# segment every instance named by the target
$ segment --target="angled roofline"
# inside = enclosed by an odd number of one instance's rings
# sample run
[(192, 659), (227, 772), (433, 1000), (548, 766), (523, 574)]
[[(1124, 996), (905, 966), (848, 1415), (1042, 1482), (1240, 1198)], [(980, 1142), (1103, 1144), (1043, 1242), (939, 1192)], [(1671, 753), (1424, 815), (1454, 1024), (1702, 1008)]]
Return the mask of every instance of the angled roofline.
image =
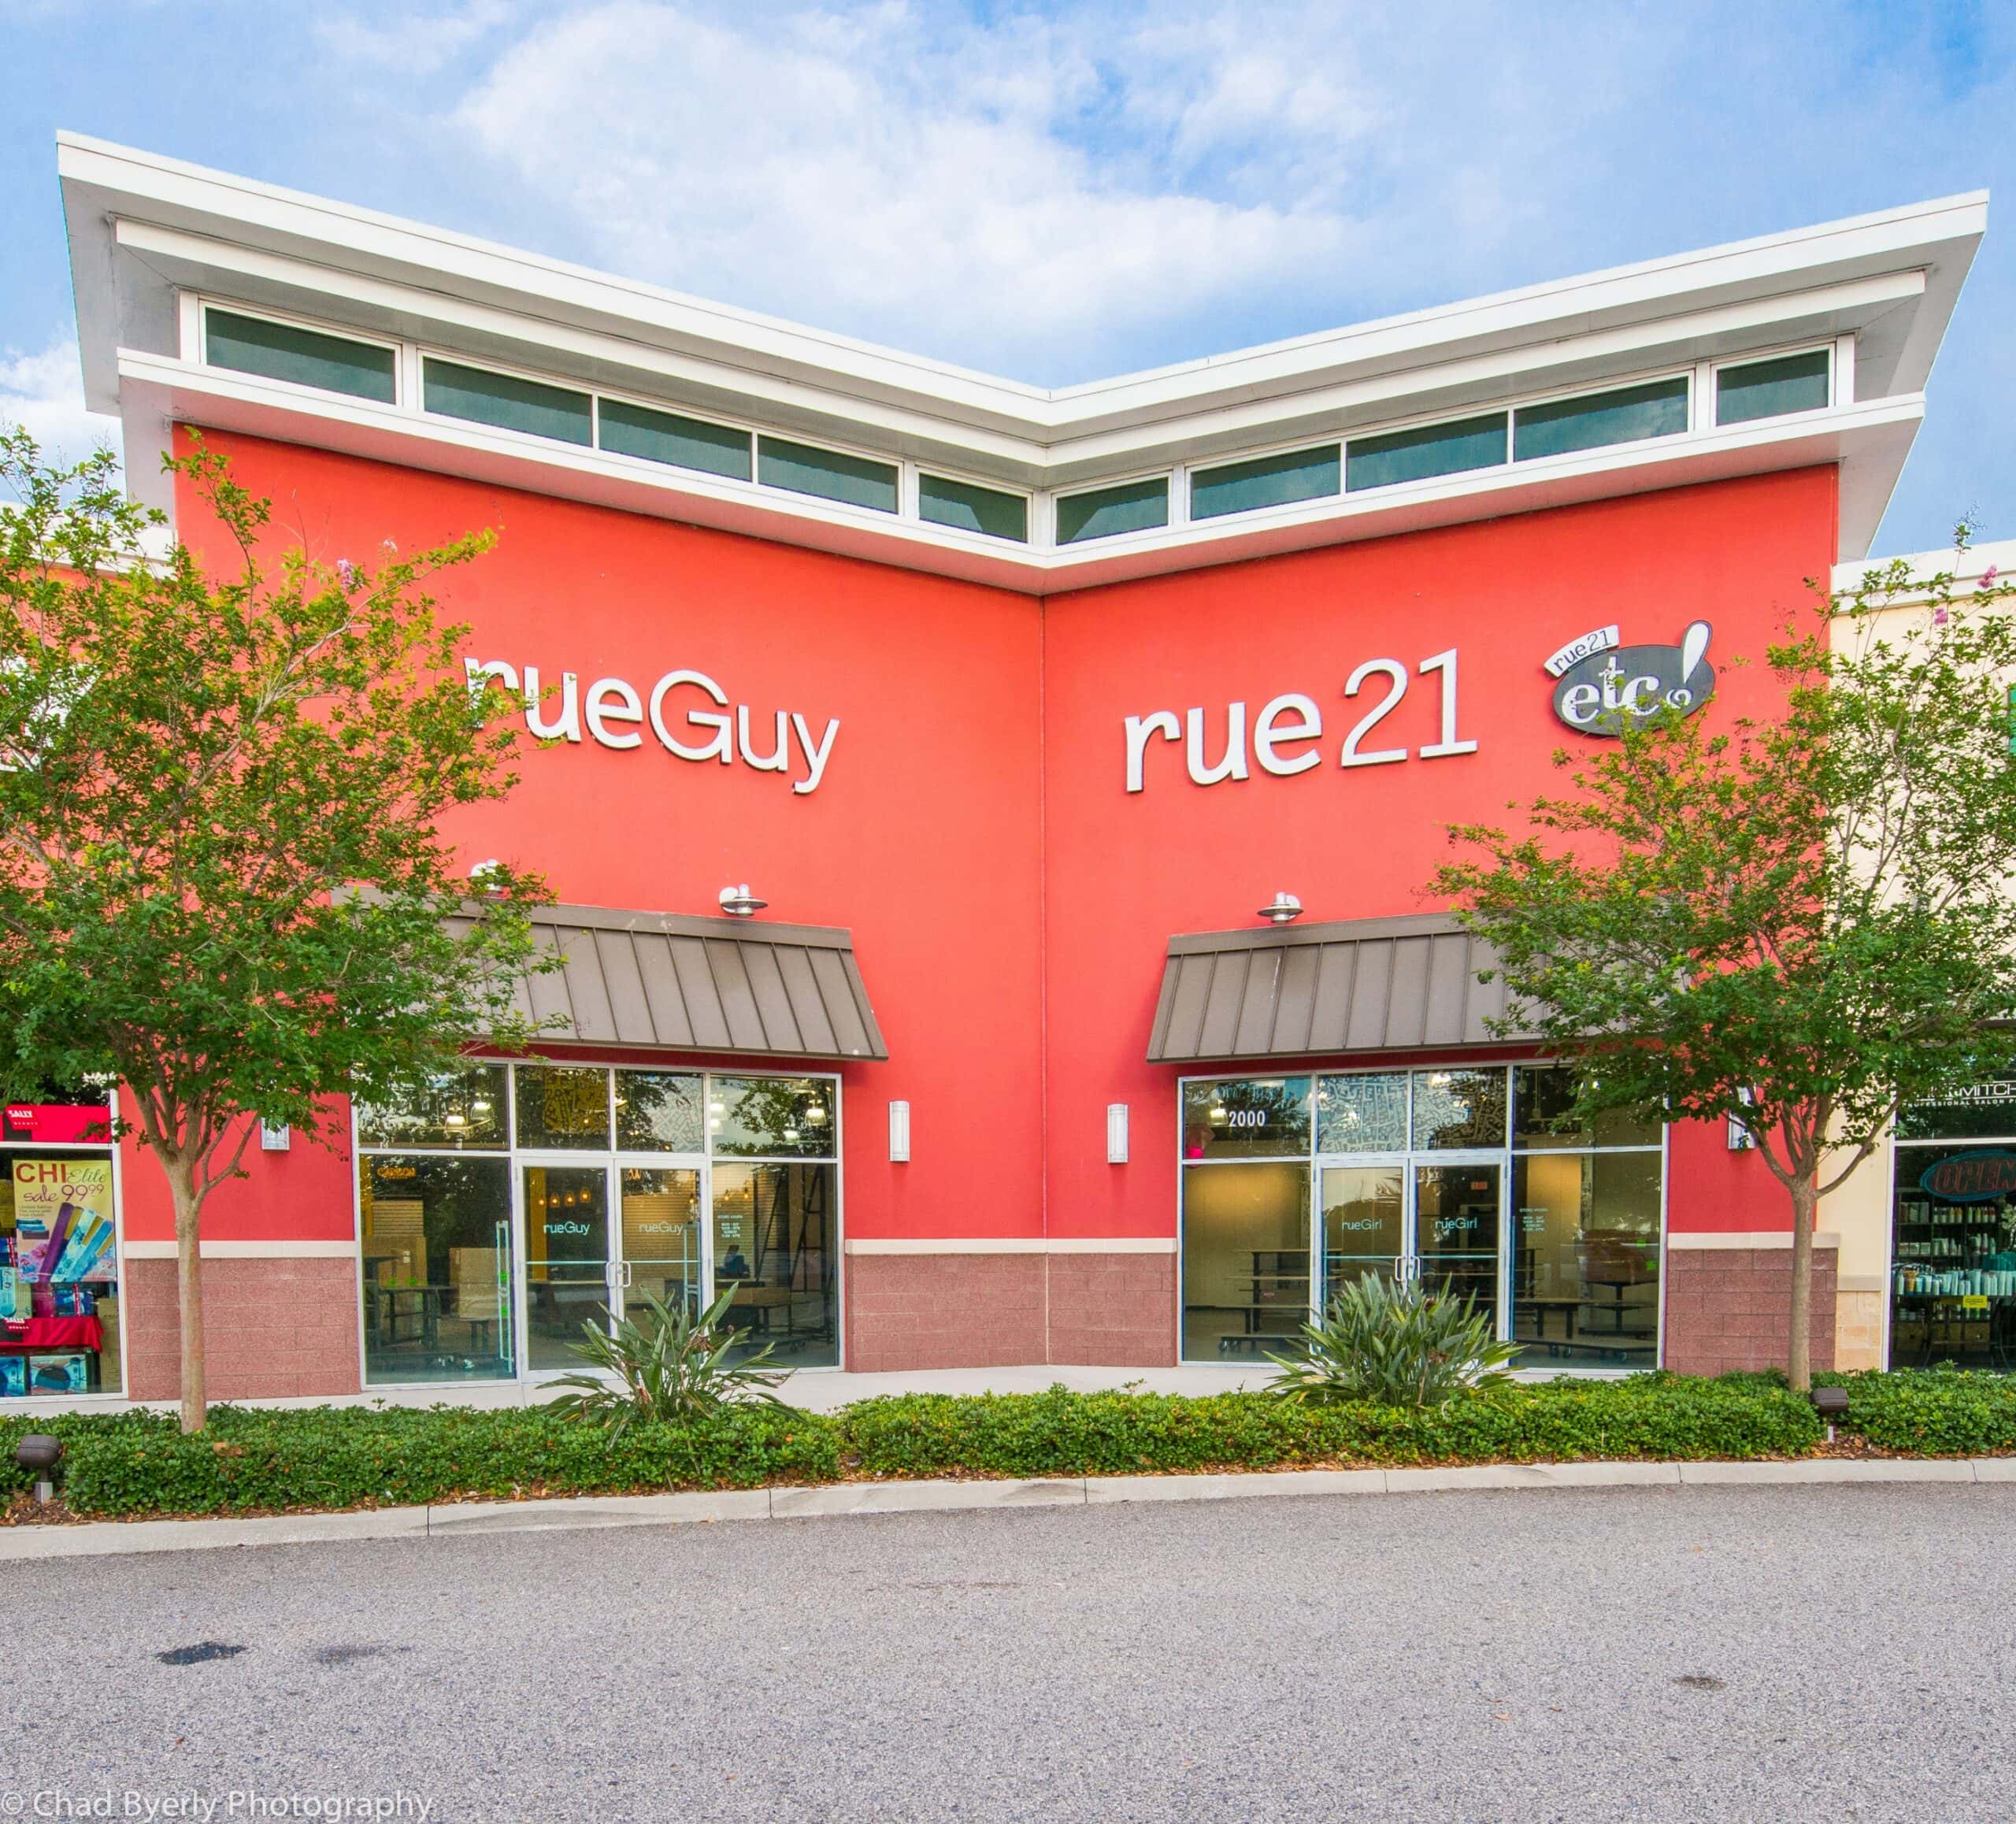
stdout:
[[(266, 436), (1036, 592), (1605, 497), (1821, 463), (1840, 468), (1839, 557), (1867, 549), (1923, 413), (1923, 387), (1986, 223), (1986, 193), (1977, 191), (1633, 264), (1067, 387), (1041, 388), (67, 132), (57, 142), (89, 408), (125, 417), (130, 485), (163, 505), (150, 462), (172, 421)], [(1692, 374), (1686, 434), (1369, 491), (1193, 520), (1184, 495), (1188, 469), (1685, 373)], [(783, 437), (832, 444), (902, 468), (904, 502), (893, 517), (430, 413), (418, 396), (424, 360), (439, 355)], [(209, 304), (398, 343), (406, 378), (387, 408), (207, 365), (200, 323)], [(1835, 350), (1825, 407), (1721, 426), (1711, 398), (1715, 364), (1824, 347)], [(1171, 478), (1166, 525), (1089, 543), (1054, 542), (1050, 496), (1160, 474)], [(1030, 496), (1028, 539), (1017, 545), (921, 523), (914, 479), (921, 469)]]

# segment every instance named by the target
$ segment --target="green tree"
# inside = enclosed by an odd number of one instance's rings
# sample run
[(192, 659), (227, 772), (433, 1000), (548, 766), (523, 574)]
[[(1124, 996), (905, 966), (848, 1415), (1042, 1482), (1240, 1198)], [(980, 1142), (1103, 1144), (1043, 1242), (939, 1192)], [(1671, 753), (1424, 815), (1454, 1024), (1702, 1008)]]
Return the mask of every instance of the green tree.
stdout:
[(201, 446), (169, 465), (216, 519), (229, 567), (214, 577), (185, 545), (167, 539), (161, 515), (128, 502), (105, 454), (66, 470), (46, 466), (24, 432), (0, 436), (0, 475), (17, 501), (0, 516), (0, 1094), (28, 1097), (38, 1083), (116, 1076), (131, 1096), (130, 1129), (165, 1173), (176, 1217), (183, 1429), (203, 1425), (206, 1398), (198, 1235), (206, 1199), (233, 1175), (261, 1119), (335, 1146), (327, 1098), (345, 1092), (384, 1101), (445, 1066), (477, 1034), (518, 1037), (510, 982), (532, 962), (528, 909), (540, 884), (501, 866), (487, 873), (477, 912), (449, 920), (471, 891), (436, 823), (450, 808), (501, 798), (512, 785), (510, 705), (472, 693), (457, 650), (467, 630), (438, 618), (428, 580), (475, 559), (491, 542), (484, 533), (405, 559), (387, 545), (372, 564), (267, 554), (269, 507), (232, 480), (221, 457)]
[(1512, 1001), (1503, 1030), (1534, 1032), (1577, 1069), (1577, 1123), (1607, 1110), (1739, 1124), (1789, 1196), (1794, 1220), (1788, 1373), (1796, 1388), (1809, 1387), (1812, 1243), (1817, 1204), (1877, 1151), (1901, 1107), (2015, 1064), (2016, 848), (2010, 684), (2016, 677), (2016, 628), (1992, 571), (1963, 596), (1952, 571), (1918, 582), (1899, 561), (1795, 616), (1764, 658), (1783, 705), (1769, 716), (1653, 719), (1578, 757), (1556, 753), (1572, 789), (1520, 806), (1523, 827), (1456, 826), (1450, 836), (1465, 852), (1433, 880), (1469, 928), (1496, 947)]

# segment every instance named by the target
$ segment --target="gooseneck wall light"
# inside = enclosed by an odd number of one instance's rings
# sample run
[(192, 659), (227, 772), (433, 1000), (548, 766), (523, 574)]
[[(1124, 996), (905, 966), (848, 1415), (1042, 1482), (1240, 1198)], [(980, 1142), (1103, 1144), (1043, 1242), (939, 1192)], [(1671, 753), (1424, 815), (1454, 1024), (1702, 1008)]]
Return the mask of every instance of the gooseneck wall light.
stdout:
[(753, 895), (747, 883), (738, 886), (732, 885), (722, 888), (718, 897), (721, 910), (728, 916), (745, 918), (765, 908), (769, 903)]
[(1303, 909), (1299, 897), (1285, 892), (1278, 892), (1271, 903), (1258, 909), (1257, 915), (1277, 925), (1287, 925), (1299, 917)]

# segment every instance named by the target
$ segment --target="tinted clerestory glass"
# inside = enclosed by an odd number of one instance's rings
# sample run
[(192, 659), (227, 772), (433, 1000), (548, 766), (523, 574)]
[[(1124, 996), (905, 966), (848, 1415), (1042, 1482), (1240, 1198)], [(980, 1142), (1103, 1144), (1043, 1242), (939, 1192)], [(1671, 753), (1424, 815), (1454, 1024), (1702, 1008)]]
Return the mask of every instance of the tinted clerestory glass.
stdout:
[(758, 439), (758, 481), (769, 486), (891, 513), (898, 510), (897, 469), (895, 465), (764, 435)]
[(1525, 461), (1684, 432), (1687, 429), (1688, 381), (1684, 376), (1629, 387), (1521, 408), (1515, 413), (1514, 459)]
[(1020, 495), (926, 473), (920, 476), (919, 510), (923, 521), (1015, 542), (1028, 541), (1028, 502)]
[(206, 359), (209, 365), (387, 403), (395, 401), (396, 350), (316, 331), (210, 309), (205, 314)]
[(1350, 439), (1347, 447), (1346, 484), (1351, 492), (1502, 465), (1506, 461), (1507, 436), (1506, 414), (1502, 412), (1445, 423)]
[(1193, 471), (1191, 478), (1191, 515), (1195, 520), (1336, 495), (1341, 480), (1339, 446), (1332, 444)]
[(429, 357), (424, 364), (424, 405), (428, 412), (585, 446), (591, 443), (592, 413), (588, 394)]
[(1056, 504), (1058, 543), (1065, 544), (1163, 527), (1169, 522), (1168, 478), (1158, 477), (1059, 498)]
[(599, 444), (602, 449), (671, 465), (746, 481), (751, 478), (751, 438), (749, 432), (602, 398), (598, 408)]
[(1821, 350), (1718, 369), (1717, 375), (1717, 422), (1727, 424), (1826, 407), (1829, 400), (1829, 354)]

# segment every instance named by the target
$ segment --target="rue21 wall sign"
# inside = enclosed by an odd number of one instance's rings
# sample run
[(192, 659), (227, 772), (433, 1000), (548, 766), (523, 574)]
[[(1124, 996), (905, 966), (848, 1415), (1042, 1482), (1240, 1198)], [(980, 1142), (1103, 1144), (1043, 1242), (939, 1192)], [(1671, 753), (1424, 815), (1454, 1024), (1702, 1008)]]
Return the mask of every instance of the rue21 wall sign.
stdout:
[(1698, 621), (1688, 625), (1678, 646), (1622, 646), (1616, 625), (1599, 628), (1564, 646), (1545, 662), (1545, 669), (1557, 681), (1552, 699), (1555, 714), (1563, 725), (1587, 736), (1614, 737), (1661, 713), (1695, 714), (1714, 695), (1717, 673), (1705, 658), (1712, 631), (1708, 622)]

